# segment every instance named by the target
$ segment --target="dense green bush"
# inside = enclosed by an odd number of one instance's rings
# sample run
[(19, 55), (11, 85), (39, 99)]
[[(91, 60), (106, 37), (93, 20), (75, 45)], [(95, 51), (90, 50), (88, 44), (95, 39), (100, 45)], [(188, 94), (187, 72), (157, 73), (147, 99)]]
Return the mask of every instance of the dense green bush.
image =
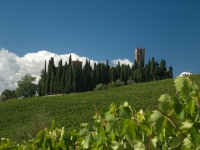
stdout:
[(7, 99), (8, 98), (4, 95), (1, 95), (0, 98), (0, 102), (6, 101)]
[(97, 84), (94, 90), (94, 91), (103, 90), (107, 89), (106, 85), (101, 83), (99, 84)]

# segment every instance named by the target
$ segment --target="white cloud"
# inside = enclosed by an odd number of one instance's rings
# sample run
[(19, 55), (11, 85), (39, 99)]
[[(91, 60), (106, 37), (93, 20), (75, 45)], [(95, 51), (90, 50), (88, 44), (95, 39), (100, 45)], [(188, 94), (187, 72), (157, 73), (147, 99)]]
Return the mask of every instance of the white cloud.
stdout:
[[(87, 58), (89, 60), (87, 57), (81, 57), (74, 53), (58, 55), (54, 53), (49, 52), (45, 50), (38, 51), (37, 53), (28, 53), (22, 57), (20, 57), (15, 54), (11, 52), (10, 52), (4, 48), (3, 48), (1, 49), (0, 50), (0, 95), (4, 89), (16, 89), (17, 87), (17, 81), (21, 79), (24, 75), (29, 74), (30, 74), (37, 77), (37, 79), (36, 83), (38, 83), (38, 82), (40, 75), (42, 69), (44, 69), (45, 59), (48, 67), (48, 62), (51, 57), (53, 57), (55, 65), (57, 66), (59, 61), (62, 59), (63, 65), (67, 60), (67, 63), (71, 54), (72, 60), (77, 60), (77, 59), (83, 62), (83, 67)], [(116, 65), (120, 60), (120, 64), (128, 64), (132, 67), (132, 62), (131, 62), (127, 59), (122, 60), (120, 59), (116, 59), (118, 60), (113, 60), (112, 63)], [(91, 59), (90, 62), (91, 66), (95, 65), (93, 64), (99, 62)]]
[(122, 60), (123, 59), (118, 59), (110, 61), (115, 65), (119, 64), (117, 63), (120, 62), (121, 66), (122, 64), (129, 65), (131, 68), (133, 64), (130, 60), (126, 59)]
[[(47, 61), (47, 65), (48, 67), (48, 62), (51, 57), (54, 57), (54, 62), (57, 67), (58, 62), (62, 59), (63, 64), (63, 66), (66, 61), (68, 62), (70, 55), (71, 55), (72, 60), (77, 60), (77, 59), (83, 62), (83, 66), (85, 63), (86, 59), (90, 60), (89, 59), (85, 57), (81, 57), (77, 55), (74, 53), (59, 55), (49, 52), (45, 50), (38, 51), (37, 53), (28, 53), (22, 57), (19, 57), (15, 54), (10, 52), (4, 48), (3, 47), (0, 51), (0, 95), (4, 89), (16, 89), (17, 87), (17, 81), (21, 79), (24, 75), (29, 74), (30, 74), (37, 77), (37, 79), (36, 83), (38, 83), (38, 82), (40, 75), (41, 70), (44, 69), (45, 60)], [(91, 60), (90, 61), (91, 66), (93, 66), (96, 61), (97, 64), (97, 61)]]

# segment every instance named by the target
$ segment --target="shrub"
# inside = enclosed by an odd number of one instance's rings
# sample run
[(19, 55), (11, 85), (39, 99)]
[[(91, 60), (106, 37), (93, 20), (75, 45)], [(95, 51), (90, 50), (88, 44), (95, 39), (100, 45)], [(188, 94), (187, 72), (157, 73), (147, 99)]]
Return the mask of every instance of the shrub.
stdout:
[(116, 82), (116, 86), (123, 86), (124, 84), (124, 82), (119, 79), (117, 79)]
[(112, 88), (116, 87), (116, 83), (115, 82), (111, 82), (109, 83), (108, 84), (108, 88)]
[(94, 89), (94, 91), (100, 90), (104, 90), (107, 89), (106, 85), (105, 85), (101, 83), (97, 85), (96, 86)]
[(7, 100), (7, 96), (5, 95), (1, 95), (0, 98), (1, 103), (2, 102)]
[(129, 80), (131, 79), (127, 80), (127, 84), (134, 84), (135, 83), (134, 80)]

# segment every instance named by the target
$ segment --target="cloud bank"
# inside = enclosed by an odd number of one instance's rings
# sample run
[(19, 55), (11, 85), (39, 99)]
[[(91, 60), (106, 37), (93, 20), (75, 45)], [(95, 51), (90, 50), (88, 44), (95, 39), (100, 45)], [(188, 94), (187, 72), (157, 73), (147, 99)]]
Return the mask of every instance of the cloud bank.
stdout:
[[(17, 87), (17, 81), (21, 79), (24, 75), (29, 74), (33, 76), (37, 77), (36, 83), (38, 83), (38, 81), (40, 77), (40, 73), (43, 68), (44, 70), (45, 59), (47, 63), (48, 66), (48, 62), (51, 57), (54, 57), (54, 62), (57, 67), (58, 62), (62, 59), (63, 65), (67, 60), (67, 63), (71, 54), (72, 60), (77, 60), (77, 59), (83, 62), (83, 66), (85, 63), (86, 59), (91, 61), (90, 62), (91, 66), (95, 65), (93, 64), (99, 62), (94, 60), (89, 59), (86, 57), (81, 57), (74, 53), (73, 53), (58, 55), (54, 53), (49, 52), (45, 50), (38, 51), (37, 53), (28, 53), (22, 57), (20, 57), (15, 54), (11, 52), (10, 52), (4, 48), (0, 49), (0, 95), (4, 89), (16, 89)], [(128, 59), (120, 60), (122, 59), (117, 59), (115, 60), (111, 60), (112, 64), (117, 65), (119, 60), (120, 64), (128, 64), (132, 67), (132, 61), (131, 63)]]
[(119, 64), (117, 63), (120, 62), (120, 65), (125, 64), (130, 66), (131, 68), (133, 64), (130, 60), (126, 59), (122, 60), (123, 59), (118, 59), (110, 61), (115, 65)]

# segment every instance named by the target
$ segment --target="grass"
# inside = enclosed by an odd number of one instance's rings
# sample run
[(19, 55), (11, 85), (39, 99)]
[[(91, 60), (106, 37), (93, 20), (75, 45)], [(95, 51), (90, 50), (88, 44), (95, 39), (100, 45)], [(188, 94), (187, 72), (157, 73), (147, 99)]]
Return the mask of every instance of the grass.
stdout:
[[(158, 98), (163, 94), (167, 93), (172, 97), (176, 95), (174, 83), (174, 79), (165, 79), (167, 80), (149, 82), (147, 83), (141, 83), (129, 85), (124, 86), (105, 90), (81, 93), (76, 93), (64, 95), (54, 96), (39, 97), (23, 99), (19, 100), (13, 100), (7, 101), (0, 103), (0, 137), (5, 137), (12, 138), (15, 130), (19, 128), (19, 125), (29, 127), (31, 122), (33, 122), (35, 117), (42, 110), (48, 112), (49, 117), (53, 118), (58, 125), (63, 126), (67, 128), (76, 128), (80, 126), (80, 123), (87, 122), (92, 123), (92, 117), (95, 113), (95, 108), (99, 110), (105, 107), (109, 107), (110, 103), (122, 102), (126, 101), (130, 104), (132, 108), (138, 109), (148, 109), (153, 110), (158, 103)], [(195, 83), (200, 84), (200, 75), (194, 75), (190, 77)]]

